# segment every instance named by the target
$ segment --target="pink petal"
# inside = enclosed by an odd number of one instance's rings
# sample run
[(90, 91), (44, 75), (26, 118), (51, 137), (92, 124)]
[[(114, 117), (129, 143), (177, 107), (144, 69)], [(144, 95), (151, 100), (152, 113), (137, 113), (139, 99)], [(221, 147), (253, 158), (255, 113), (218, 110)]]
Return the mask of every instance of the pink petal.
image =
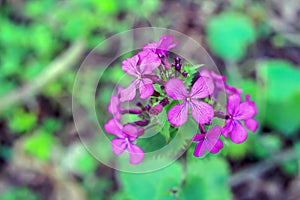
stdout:
[(140, 98), (142, 99), (146, 99), (152, 95), (154, 91), (153, 85), (152, 84), (152, 80), (147, 78), (143, 78), (139, 83), (139, 84), (138, 88), (139, 86)]
[(160, 43), (159, 47), (160, 49), (168, 51), (169, 50), (172, 48), (176, 47), (178, 43), (178, 42), (173, 43), (173, 41), (174, 37), (172, 36), (161, 36), (160, 39), (159, 43)]
[(257, 108), (255, 102), (250, 100), (250, 95), (248, 94), (245, 95), (246, 101), (247, 102), (252, 106), (255, 111), (255, 114), (254, 115), (258, 114), (257, 113)]
[(130, 101), (134, 99), (136, 95), (136, 88), (139, 82), (138, 80), (135, 80), (129, 85), (130, 86), (124, 89), (120, 92), (120, 100), (121, 102)]
[(232, 119), (228, 119), (226, 120), (226, 124), (223, 128), (222, 130), (222, 134), (226, 139), (234, 127), (233, 121)]
[(180, 80), (174, 79), (170, 79), (165, 86), (165, 90), (168, 96), (175, 100), (184, 100), (188, 97), (188, 93), (183, 82)]
[(113, 139), (111, 142), (112, 146), (112, 150), (114, 154), (119, 155), (120, 155), (125, 151), (127, 147), (127, 143), (128, 143), (126, 140), (117, 138), (118, 139)]
[(110, 102), (108, 106), (108, 110), (110, 114), (113, 114), (116, 109), (116, 108), (118, 104), (118, 99), (119, 101), (118, 97), (114, 96), (111, 96)]
[(205, 77), (212, 78), (210, 71), (209, 71), (205, 69), (204, 69), (199, 72), (200, 76), (204, 77), (203, 76)]
[(223, 143), (222, 140), (217, 140), (217, 142), (214, 146), (210, 151), (211, 153), (215, 154), (219, 152), (223, 147)]
[(138, 132), (137, 128), (129, 124), (125, 125), (122, 131), (129, 136), (131, 136), (130, 139), (131, 141), (136, 139), (138, 136)]
[(212, 128), (207, 132), (206, 137), (206, 139), (204, 141), (205, 144), (207, 149), (209, 150), (207, 151), (211, 151), (215, 146), (217, 142), (218, 141), (221, 134), (222, 128), (220, 126), (216, 126)]
[(216, 87), (221, 90), (224, 90), (226, 83), (225, 85), (226, 79), (226, 77), (225, 76), (221, 76), (221, 75), (214, 73), (216, 72), (211, 71), (211, 75), (214, 80)]
[(123, 89), (121, 86), (118, 86), (117, 91), (118, 97), (120, 98), (121, 93)]
[(209, 123), (212, 118), (214, 114), (214, 112), (212, 106), (204, 102), (196, 100), (193, 99), (193, 100), (189, 102), (190, 107), (191, 111), (191, 113), (196, 122), (197, 122), (200, 124), (202, 124)]
[(199, 77), (197, 81), (194, 84), (191, 89), (190, 96), (193, 98), (204, 98), (208, 96), (213, 93), (214, 88), (214, 84), (211, 78), (207, 77)]
[(225, 92), (228, 94), (241, 94), (243, 91), (240, 89), (235, 88), (229, 85), (225, 84)]
[(115, 115), (113, 116), (117, 119), (120, 119), (121, 115), (120, 106), (120, 102), (118, 97), (116, 96), (111, 96), (110, 104), (108, 106), (108, 110), (110, 114)]
[(236, 94), (232, 94), (234, 95), (230, 95), (228, 98), (227, 107), (227, 112), (231, 115), (235, 115), (238, 111), (241, 99), (240, 95)]
[(155, 53), (156, 53), (156, 48), (158, 47), (159, 43), (155, 42), (151, 43), (149, 43), (144, 45), (142, 48), (143, 51), (150, 50)]
[(204, 139), (205, 138), (205, 134), (195, 134), (193, 138), (192, 137), (192, 141), (200, 141)]
[(245, 120), (253, 117), (256, 113), (256, 108), (254, 104), (252, 104), (247, 101), (244, 102), (240, 104), (238, 112), (236, 113), (234, 118), (240, 120)]
[(250, 131), (255, 132), (257, 130), (258, 126), (258, 122), (254, 119), (250, 118), (252, 119), (249, 119), (245, 120), (245, 125)]
[(196, 145), (193, 155), (194, 153), (194, 156), (199, 157), (203, 156), (206, 150), (206, 146), (204, 142), (202, 141), (201, 141), (197, 144)]
[(178, 104), (174, 106), (169, 110), (168, 115), (168, 121), (174, 126), (180, 126), (186, 122), (188, 118), (188, 106), (186, 102), (181, 103), (183, 104)]
[(143, 161), (144, 157), (144, 153), (142, 149), (136, 145), (134, 144), (130, 144), (128, 145), (128, 149), (130, 160), (130, 164), (138, 164)]
[(226, 77), (218, 74), (213, 71), (210, 72), (212, 78), (216, 80), (217, 82), (217, 80), (220, 81), (225, 82), (226, 81)]
[(140, 69), (140, 74), (143, 75), (150, 74), (161, 64), (161, 60), (156, 54), (151, 51), (147, 51), (146, 53), (142, 53), (147, 55), (143, 55), (143, 59), (141, 60)]
[(248, 135), (247, 131), (246, 130), (238, 120), (234, 120), (234, 126), (230, 134), (230, 137), (232, 141), (233, 142), (237, 144), (239, 144), (243, 142), (247, 139)]
[(139, 72), (138, 74), (137, 68), (137, 64), (139, 60), (138, 54), (132, 57), (133, 58), (128, 58), (122, 62), (122, 67), (123, 71), (130, 75), (134, 76), (138, 76)]
[(107, 133), (113, 134), (120, 138), (124, 138), (124, 136), (122, 132), (123, 126), (122, 128), (122, 124), (119, 121), (114, 118), (110, 119), (104, 126), (104, 128)]

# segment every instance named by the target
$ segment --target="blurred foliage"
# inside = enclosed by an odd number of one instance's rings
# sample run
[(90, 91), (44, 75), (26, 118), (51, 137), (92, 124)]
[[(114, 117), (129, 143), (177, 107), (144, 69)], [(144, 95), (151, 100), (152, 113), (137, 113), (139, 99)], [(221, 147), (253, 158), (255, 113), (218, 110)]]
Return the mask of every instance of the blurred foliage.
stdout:
[[(229, 172), (227, 164), (224, 159), (216, 157), (208, 157), (204, 159), (198, 159), (189, 154), (185, 164), (183, 163), (175, 162), (169, 166), (157, 171), (145, 174), (136, 174), (120, 172), (120, 181), (124, 190), (117, 196), (121, 199), (129, 199), (131, 200), (148, 198), (161, 200), (166, 199), (170, 200), (173, 199), (197, 199), (200, 197), (203, 199), (219, 200), (221, 195), (224, 200), (231, 200), (231, 193), (227, 183)], [(219, 192), (216, 193), (216, 188)]]
[(44, 161), (48, 161), (50, 159), (52, 147), (53, 147), (54, 139), (51, 133), (43, 131), (44, 130), (39, 130), (32, 135), (25, 138), (24, 145), (24, 151), (29, 154), (35, 157), (40, 160)]
[(254, 42), (256, 35), (254, 26), (251, 20), (248, 16), (241, 13), (225, 12), (221, 14), (214, 17), (208, 22), (207, 27), (207, 39), (210, 46), (214, 53), (222, 58), (226, 60), (239, 60), (245, 55), (248, 45)]
[(175, 199), (176, 195), (173, 194), (172, 190), (177, 190), (181, 182), (182, 178), (182, 166), (176, 162), (171, 165), (158, 171), (150, 173), (144, 174), (120, 173), (120, 179), (121, 183), (124, 188), (124, 192), (126, 197), (133, 200), (138, 199), (143, 199), (149, 197), (154, 197), (151, 199)]
[(8, 190), (1, 194), (0, 195), (1, 199), (4, 200), (17, 200), (21, 199), (32, 200), (40, 200), (41, 198), (36, 194), (32, 191), (26, 188), (15, 188)]
[(64, 162), (65, 168), (74, 173), (85, 176), (89, 175), (94, 172), (97, 166), (97, 162), (93, 156), (80, 144), (82, 143), (77, 143), (70, 147), (64, 158)]
[(262, 63), (258, 68), (261, 78), (264, 82), (265, 87), (263, 91), (266, 96), (266, 119), (265, 117), (266, 123), (273, 127), (287, 136), (290, 136), (297, 133), (296, 131), (300, 128), (300, 112), (299, 114), (300, 107), (299, 101), (300, 95), (300, 70), (295, 68), (292, 64), (286, 61), (282, 60), (270, 60)]
[(17, 111), (13, 112), (8, 125), (11, 131), (17, 133), (23, 133), (29, 131), (30, 131), (36, 126), (37, 118), (36, 114), (34, 113), (28, 113), (23, 110), (19, 109), (21, 110), (15, 110)]
[(189, 155), (188, 159), (186, 177), (186, 182), (182, 192), (182, 199), (196, 199), (200, 197), (205, 200), (217, 200), (221, 197), (225, 200), (231, 199), (231, 194), (228, 182), (229, 171), (227, 162), (220, 157), (209, 156), (203, 159), (199, 159), (190, 155)]

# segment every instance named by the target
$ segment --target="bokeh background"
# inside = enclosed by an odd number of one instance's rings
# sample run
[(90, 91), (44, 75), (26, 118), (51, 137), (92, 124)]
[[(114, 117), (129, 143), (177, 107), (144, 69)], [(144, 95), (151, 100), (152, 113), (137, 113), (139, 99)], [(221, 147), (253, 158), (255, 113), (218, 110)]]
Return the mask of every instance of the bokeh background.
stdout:
[[(108, 0), (69, 0), (64, 1), (46, 0), (0, 0), (0, 200), (7, 200), (40, 200), (131, 199), (193, 199), (214, 200), (241, 199), (245, 200), (258, 199), (280, 199), (300, 200), (300, 139), (299, 135), (300, 121), (300, 0), (281, 1), (277, 0), (187, 0), (183, 1), (163, 0)], [(257, 133), (249, 133), (248, 141), (240, 145), (227, 142), (222, 152), (218, 155), (203, 159), (196, 159), (188, 156), (159, 171), (141, 175), (119, 172), (107, 167), (96, 160), (86, 151), (80, 142), (73, 122), (71, 104), (72, 90), (77, 70), (86, 55), (102, 41), (114, 34), (128, 29), (149, 26), (155, 26), (173, 29), (188, 35), (200, 43), (210, 54), (223, 75), (227, 75), (233, 86), (241, 88), (255, 99), (259, 112), (256, 119), (261, 123)], [(111, 87), (99, 94), (96, 98), (98, 104), (108, 104), (111, 93)], [(104, 80), (105, 84), (114, 84), (123, 75), (120, 69), (110, 73), (112, 77)], [(97, 66), (97, 57), (93, 63)]]

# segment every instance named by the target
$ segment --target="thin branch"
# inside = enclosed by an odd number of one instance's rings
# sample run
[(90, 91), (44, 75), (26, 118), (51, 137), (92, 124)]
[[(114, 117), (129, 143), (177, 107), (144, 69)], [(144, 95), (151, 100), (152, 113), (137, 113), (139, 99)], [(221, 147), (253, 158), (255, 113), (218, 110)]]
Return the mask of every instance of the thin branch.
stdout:
[(0, 98), (0, 112), (7, 108), (22, 101), (26, 100), (31, 97), (38, 93), (43, 87), (64, 73), (68, 69), (75, 65), (81, 57), (84, 51), (85, 46), (83, 40), (77, 40), (61, 55), (54, 60), (54, 61), (47, 66), (43, 72), (29, 82), (13, 91), (9, 93), (5, 96)]
[(251, 166), (232, 175), (229, 180), (229, 184), (233, 187), (238, 185), (248, 180), (254, 179), (258, 177), (267, 171), (278, 165), (287, 161), (289, 161), (297, 159), (296, 155), (297, 156), (293, 148), (289, 149), (274, 155), (268, 159), (255, 165)]

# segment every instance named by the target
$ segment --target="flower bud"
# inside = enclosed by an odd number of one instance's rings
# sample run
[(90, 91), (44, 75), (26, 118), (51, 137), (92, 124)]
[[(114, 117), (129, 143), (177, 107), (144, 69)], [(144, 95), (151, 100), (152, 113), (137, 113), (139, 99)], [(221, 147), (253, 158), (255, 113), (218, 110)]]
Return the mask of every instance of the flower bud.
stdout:
[(162, 112), (163, 108), (164, 107), (160, 104), (158, 104), (150, 108), (149, 113), (155, 115), (157, 115)]

